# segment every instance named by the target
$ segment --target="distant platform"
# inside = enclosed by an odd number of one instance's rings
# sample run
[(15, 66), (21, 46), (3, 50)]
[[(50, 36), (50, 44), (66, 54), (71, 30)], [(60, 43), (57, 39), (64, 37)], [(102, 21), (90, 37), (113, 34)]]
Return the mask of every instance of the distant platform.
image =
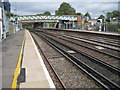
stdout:
[(96, 34), (109, 35), (116, 36), (120, 36), (120, 33), (116, 32), (108, 32), (98, 31), (86, 30), (74, 29), (63, 29), (51, 28), (43, 28), (41, 29), (45, 29), (48, 30), (46, 29), (50, 30), (48, 29), (53, 30), (61, 30), (66, 31), (79, 32), (86, 32), (95, 34), (96, 32)]
[(113, 32), (109, 32), (97, 31), (84, 30), (80, 30), (76, 29), (75, 30), (71, 29), (63, 29), (66, 30), (70, 31), (83, 32), (95, 33), (100, 34), (111, 35), (120, 36), (120, 34), (118, 33)]

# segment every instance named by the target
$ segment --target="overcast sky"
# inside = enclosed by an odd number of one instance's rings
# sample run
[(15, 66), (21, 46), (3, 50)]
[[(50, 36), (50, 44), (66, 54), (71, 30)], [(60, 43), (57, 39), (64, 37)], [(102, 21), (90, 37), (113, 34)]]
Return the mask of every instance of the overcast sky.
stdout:
[[(71, 6), (75, 8), (77, 12), (80, 12), (84, 14), (87, 12), (89, 12), (90, 13), (92, 17), (97, 17), (102, 14), (104, 14), (103, 11), (106, 12), (112, 11), (114, 10), (118, 10), (118, 3), (120, 0), (50, 0), (52, 1), (48, 0), (9, 0), (12, 6), (11, 5), (12, 11), (12, 13), (16, 13), (20, 15), (32, 15), (40, 13), (43, 13), (45, 11), (50, 11), (53, 15), (55, 14), (55, 10), (57, 10), (62, 2), (66, 2), (70, 3)], [(16, 7), (16, 11), (15, 9)]]

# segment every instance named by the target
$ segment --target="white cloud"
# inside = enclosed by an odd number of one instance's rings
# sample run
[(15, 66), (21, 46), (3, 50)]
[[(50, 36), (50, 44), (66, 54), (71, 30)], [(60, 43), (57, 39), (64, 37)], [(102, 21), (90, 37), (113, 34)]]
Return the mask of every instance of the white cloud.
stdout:
[[(29, 15), (33, 14), (42, 13), (45, 11), (50, 11), (53, 15), (56, 9), (57, 10), (62, 2), (16, 2), (18, 3), (13, 2), (11, 3), (12, 5), (12, 11), (14, 11), (13, 7), (16, 7), (17, 9), (17, 14), (23, 15), (27, 15), (31, 14)], [(94, 17), (96, 17), (104, 13), (103, 12), (103, 11), (107, 12), (109, 11), (118, 10), (118, 6), (117, 2), (70, 2), (70, 5), (75, 8), (77, 12), (80, 12), (84, 14), (84, 13), (88, 12)]]
[(116, 2), (95, 2), (97, 3), (93, 2), (83, 2), (77, 3), (73, 2), (75, 3), (71, 3), (73, 7), (78, 11), (76, 12), (80, 12), (84, 14), (87, 12), (88, 12), (94, 17), (96, 17), (102, 14), (104, 14), (103, 11), (106, 13), (114, 10), (118, 10), (118, 3)]

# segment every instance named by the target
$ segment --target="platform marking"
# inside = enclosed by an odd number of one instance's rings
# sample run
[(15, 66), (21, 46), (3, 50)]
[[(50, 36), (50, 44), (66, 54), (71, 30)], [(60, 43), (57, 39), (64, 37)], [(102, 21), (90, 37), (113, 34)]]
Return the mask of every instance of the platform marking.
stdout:
[(34, 41), (29, 31), (27, 29), (27, 31), (29, 34), (31, 38), (35, 49), (39, 59), (40, 63), (42, 66), (43, 70), (45, 73), (45, 75), (47, 79), (50, 86), (50, 88), (55, 88), (55, 86), (52, 80), (53, 79), (51, 79), (46, 67), (40, 54)]
[(25, 42), (25, 34), (24, 36), (24, 40), (23, 38), (22, 46), (20, 52), (19, 58), (18, 61), (14, 74), (12, 83), (11, 90), (16, 90), (17, 86), (18, 75), (19, 75), (21, 64), (23, 55), (23, 51)]

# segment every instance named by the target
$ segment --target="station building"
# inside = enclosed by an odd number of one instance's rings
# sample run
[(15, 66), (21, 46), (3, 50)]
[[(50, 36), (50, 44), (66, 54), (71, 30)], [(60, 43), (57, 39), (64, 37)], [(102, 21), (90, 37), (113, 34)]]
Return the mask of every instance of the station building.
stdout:
[(6, 34), (8, 31), (7, 26), (6, 22), (7, 23), (6, 13), (9, 12), (10, 14), (10, 4), (8, 0), (1, 0), (0, 3), (0, 42), (2, 39), (6, 39)]

